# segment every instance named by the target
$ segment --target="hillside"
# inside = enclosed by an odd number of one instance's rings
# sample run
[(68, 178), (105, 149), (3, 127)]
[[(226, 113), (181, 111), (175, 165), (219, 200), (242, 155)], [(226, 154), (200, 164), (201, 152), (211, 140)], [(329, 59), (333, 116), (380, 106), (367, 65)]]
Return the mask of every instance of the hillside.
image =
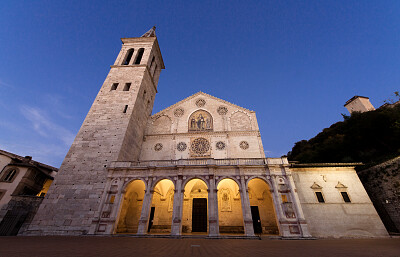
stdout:
[(400, 154), (400, 105), (378, 109), (377, 110), (363, 113), (353, 113), (350, 117), (344, 116), (345, 120), (334, 124), (309, 140), (303, 140), (296, 143), (288, 155), (289, 161), (298, 161), (302, 163), (344, 162), (363, 162), (366, 166), (370, 166), (380, 162), (394, 157)]

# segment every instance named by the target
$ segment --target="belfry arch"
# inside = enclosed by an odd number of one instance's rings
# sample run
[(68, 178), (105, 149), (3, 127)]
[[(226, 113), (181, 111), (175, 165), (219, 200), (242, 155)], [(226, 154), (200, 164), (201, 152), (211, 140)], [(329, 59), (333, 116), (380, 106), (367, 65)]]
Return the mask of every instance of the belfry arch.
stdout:
[(218, 204), (219, 230), (220, 234), (242, 234), (245, 232), (244, 229), (243, 214), (242, 209), (241, 196), (238, 183), (234, 180), (230, 178), (225, 178), (220, 181), (217, 186), (218, 192), (217, 194)]
[(145, 194), (145, 183), (141, 180), (135, 180), (126, 185), (125, 191), (122, 202), (118, 221), (116, 233), (126, 233), (133, 234), (137, 232), (140, 217), (143, 203), (143, 199)]
[(184, 187), (183, 199), (182, 220), (182, 233), (207, 233), (209, 229), (208, 220), (208, 187), (206, 183), (201, 179), (197, 178), (193, 178), (186, 183)]
[(153, 194), (148, 222), (147, 233), (156, 234), (167, 234), (171, 233), (172, 216), (173, 212), (174, 198), (175, 189), (174, 184), (171, 180), (167, 179), (162, 179), (156, 183), (153, 189)]
[(254, 233), (258, 234), (279, 235), (279, 231), (275, 208), (273, 198), (270, 187), (267, 182), (262, 179), (258, 178), (252, 178), (248, 183), (248, 188), (250, 205), (253, 222)]

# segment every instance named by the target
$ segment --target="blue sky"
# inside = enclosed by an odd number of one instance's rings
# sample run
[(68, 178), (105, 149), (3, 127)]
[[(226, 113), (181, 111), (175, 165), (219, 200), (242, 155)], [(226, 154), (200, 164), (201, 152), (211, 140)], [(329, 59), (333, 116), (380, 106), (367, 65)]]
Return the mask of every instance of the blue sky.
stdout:
[(0, 148), (21, 155), (31, 155), (36, 160), (59, 167), (120, 49), (122, 37), (138, 37), (155, 25), (166, 68), (161, 74), (153, 114), (199, 91), (205, 92), (256, 112), (266, 155), (270, 157), (278, 157), (288, 152), (297, 141), (310, 138), (333, 123), (342, 120), (341, 113), (348, 113), (343, 104), (354, 95), (368, 96), (376, 108), (400, 89), (400, 1), (136, 1), (21, 1), (13, 0), (0, 2)]

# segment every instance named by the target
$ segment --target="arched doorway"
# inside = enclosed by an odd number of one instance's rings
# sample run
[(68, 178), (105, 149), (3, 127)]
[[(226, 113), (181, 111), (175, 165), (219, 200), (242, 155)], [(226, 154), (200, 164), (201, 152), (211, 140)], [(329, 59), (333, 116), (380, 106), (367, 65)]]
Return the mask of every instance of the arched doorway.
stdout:
[(122, 203), (116, 233), (136, 233), (137, 231), (139, 220), (141, 213), (142, 206), (145, 193), (145, 183), (140, 180), (134, 180), (127, 185)]
[(259, 178), (253, 178), (248, 183), (248, 188), (250, 204), (252, 214), (253, 222), (254, 234), (263, 234), (278, 235), (279, 231), (276, 218), (276, 214), (275, 210), (272, 196), (269, 185), (263, 180)]
[(243, 215), (242, 210), (241, 197), (239, 189), (239, 185), (232, 179), (225, 178), (227, 179), (223, 179), (219, 182), (217, 187), (218, 191), (217, 198), (218, 196), (218, 206), (219, 228), (219, 232), (222, 234), (243, 234), (244, 232)]
[(174, 185), (172, 181), (168, 179), (161, 180), (155, 185), (154, 190), (150, 212), (148, 225), (147, 232), (154, 234), (163, 234), (171, 232), (171, 227), (173, 210), (174, 190)]
[(207, 233), (208, 229), (208, 189), (207, 184), (202, 180), (197, 178), (193, 178), (187, 182), (184, 188), (183, 204), (182, 217), (182, 233)]

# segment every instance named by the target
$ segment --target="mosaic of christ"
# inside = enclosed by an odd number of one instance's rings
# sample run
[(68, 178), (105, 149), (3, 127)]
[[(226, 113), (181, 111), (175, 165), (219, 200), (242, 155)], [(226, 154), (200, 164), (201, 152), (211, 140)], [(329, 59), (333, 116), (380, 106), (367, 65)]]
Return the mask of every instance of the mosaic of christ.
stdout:
[(213, 123), (211, 115), (207, 112), (202, 110), (200, 110), (195, 112), (190, 116), (189, 121), (189, 131), (203, 131), (212, 130), (213, 128)]

